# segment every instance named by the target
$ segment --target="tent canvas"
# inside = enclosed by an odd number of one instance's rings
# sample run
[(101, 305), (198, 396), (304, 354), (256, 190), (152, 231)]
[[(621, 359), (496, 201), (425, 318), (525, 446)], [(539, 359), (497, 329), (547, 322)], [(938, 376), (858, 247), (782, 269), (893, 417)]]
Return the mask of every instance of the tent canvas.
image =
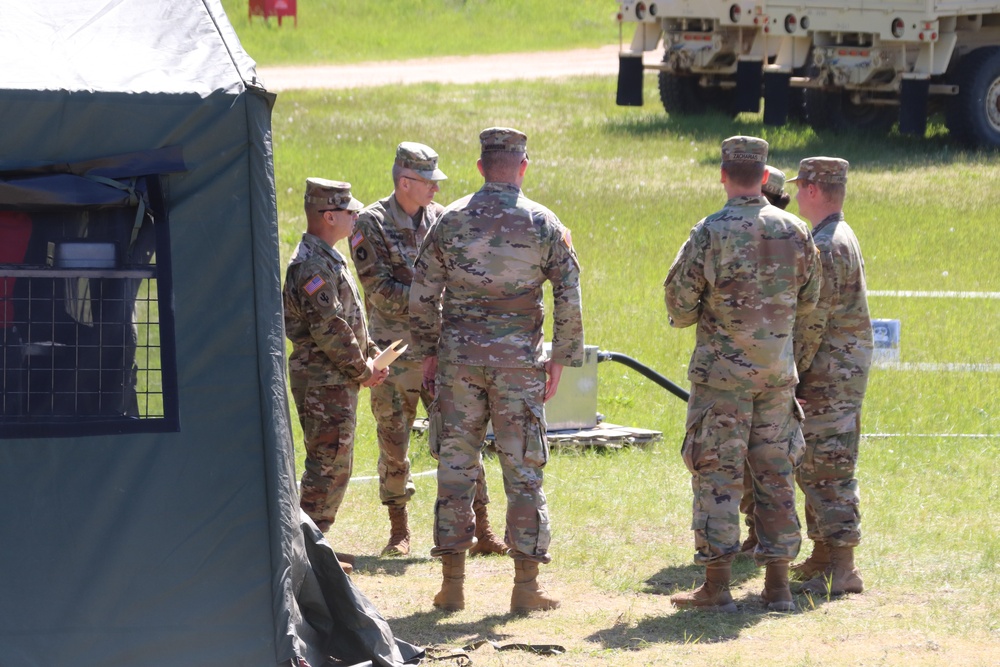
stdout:
[(256, 82), (254, 61), (244, 52), (218, 0), (0, 0), (0, 341), (3, 345), (0, 426), (0, 665), (80, 665), (321, 665), (329, 655), (345, 663), (395, 665), (421, 657), (420, 650), (394, 638), (386, 622), (340, 570), (330, 546), (298, 508), (287, 401), (270, 118), (275, 98)]

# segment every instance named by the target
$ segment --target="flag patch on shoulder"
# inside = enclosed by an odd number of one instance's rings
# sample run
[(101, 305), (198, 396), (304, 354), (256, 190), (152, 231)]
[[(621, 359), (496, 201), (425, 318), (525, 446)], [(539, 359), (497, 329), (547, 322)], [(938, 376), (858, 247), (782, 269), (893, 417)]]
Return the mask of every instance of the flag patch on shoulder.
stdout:
[(352, 250), (357, 248), (365, 239), (364, 235), (361, 231), (357, 231), (352, 237), (350, 243)]
[(303, 287), (304, 291), (310, 296), (316, 293), (316, 291), (323, 287), (326, 283), (324, 279), (319, 275), (317, 274), (306, 283)]

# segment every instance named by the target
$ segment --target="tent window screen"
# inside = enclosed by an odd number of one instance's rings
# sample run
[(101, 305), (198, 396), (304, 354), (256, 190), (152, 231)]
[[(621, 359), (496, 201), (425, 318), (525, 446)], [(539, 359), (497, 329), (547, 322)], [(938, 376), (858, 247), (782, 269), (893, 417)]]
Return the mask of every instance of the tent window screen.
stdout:
[(5, 209), (0, 203), (0, 338), (3, 347), (0, 410), (0, 431), (9, 437), (79, 435), (176, 429), (176, 382), (173, 367), (173, 339), (169, 305), (170, 279), (163, 262), (169, 258), (167, 223), (157, 178), (142, 178), (125, 185), (121, 205)]

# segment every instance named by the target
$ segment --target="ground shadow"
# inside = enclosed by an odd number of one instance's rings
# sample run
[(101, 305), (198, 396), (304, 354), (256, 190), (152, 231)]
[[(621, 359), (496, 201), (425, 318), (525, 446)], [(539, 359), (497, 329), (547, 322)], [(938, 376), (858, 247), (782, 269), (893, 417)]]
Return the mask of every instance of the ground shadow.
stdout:
[(434, 559), (427, 557), (401, 557), (385, 558), (378, 556), (355, 556), (355, 561), (353, 565), (355, 572), (369, 574), (384, 574), (392, 576), (397, 576), (405, 574), (411, 566), (425, 565)]
[(516, 616), (512, 614), (493, 614), (463, 622), (454, 621), (452, 613), (435, 610), (416, 612), (408, 616), (391, 619), (391, 624), (394, 634), (419, 645), (460, 647), (473, 644), (480, 640), (484, 640), (501, 643), (512, 636), (506, 633), (499, 633), (498, 628), (510, 622)]

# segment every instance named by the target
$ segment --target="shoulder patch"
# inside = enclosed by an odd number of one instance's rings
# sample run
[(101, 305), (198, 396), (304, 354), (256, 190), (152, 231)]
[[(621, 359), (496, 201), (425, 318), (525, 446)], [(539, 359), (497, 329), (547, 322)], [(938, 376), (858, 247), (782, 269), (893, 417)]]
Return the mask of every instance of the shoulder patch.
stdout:
[(311, 278), (308, 282), (303, 285), (303, 289), (309, 296), (313, 296), (319, 289), (326, 285), (326, 281), (318, 274)]
[(572, 238), (571, 237), (571, 232), (569, 228), (564, 228), (562, 236), (562, 240), (565, 245), (571, 250), (573, 250)]
[(358, 230), (354, 234), (351, 238), (350, 243), (352, 249), (356, 249), (359, 245), (365, 241), (365, 237), (362, 231)]

